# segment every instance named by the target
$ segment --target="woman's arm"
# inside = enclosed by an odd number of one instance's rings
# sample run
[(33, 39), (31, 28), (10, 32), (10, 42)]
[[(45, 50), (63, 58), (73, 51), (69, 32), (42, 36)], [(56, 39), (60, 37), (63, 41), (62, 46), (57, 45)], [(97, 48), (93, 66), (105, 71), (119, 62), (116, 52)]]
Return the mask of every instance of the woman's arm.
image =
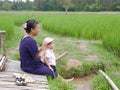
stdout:
[(38, 47), (39, 55), (39, 57), (43, 57), (45, 53), (46, 49), (45, 47), (41, 46), (42, 47)]
[(40, 51), (39, 54), (40, 57), (43, 57), (45, 53), (45, 51)]

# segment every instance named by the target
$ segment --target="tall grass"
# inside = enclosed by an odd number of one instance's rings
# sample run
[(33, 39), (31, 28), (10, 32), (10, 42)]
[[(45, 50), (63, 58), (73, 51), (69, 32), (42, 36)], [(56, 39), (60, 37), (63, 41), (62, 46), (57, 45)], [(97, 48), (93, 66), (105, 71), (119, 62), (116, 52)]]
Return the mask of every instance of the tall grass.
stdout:
[(119, 32), (120, 34), (119, 28), (118, 30), (110, 32), (105, 36), (104, 35), (103, 42), (104, 47), (115, 54), (119, 55), (120, 57), (120, 37)]
[(36, 19), (32, 16), (34, 15), (27, 15), (21, 14), (23, 15), (14, 15), (12, 16), (14, 21), (14, 25), (18, 26), (22, 26), (22, 24), (26, 22), (28, 19)]
[(90, 39), (99, 39), (103, 40), (103, 46), (109, 50), (110, 50), (118, 54), (120, 54), (119, 39), (120, 37), (118, 33), (120, 32), (120, 27), (119, 25), (120, 21), (119, 17), (120, 18), (119, 14), (114, 15), (96, 14), (60, 14), (49, 14), (51, 13), (43, 14), (34, 14), (28, 13), (30, 14), (20, 14), (22, 15), (16, 14), (15, 15), (9, 14), (0, 14), (0, 29), (6, 30), (7, 34), (7, 39), (10, 39), (13, 34), (14, 34), (13, 29), (14, 31), (14, 26), (22, 26), (22, 25), (26, 20), (31, 19), (36, 19), (40, 22), (42, 23), (44, 29), (45, 29), (56, 34), (58, 34), (64, 36), (69, 36), (77, 38)]
[(49, 14), (51, 15), (47, 14), (49, 15), (42, 15), (37, 18), (42, 22), (43, 26), (43, 28), (47, 29), (47, 30), (64, 36), (67, 36), (65, 35), (79, 38), (90, 39), (102, 39), (104, 34), (108, 34), (106, 33), (109, 32), (116, 30), (120, 28), (119, 25), (119, 16), (115, 15), (90, 15), (86, 14), (86, 15), (81, 14), (83, 15), (76, 14), (78, 15), (74, 14), (70, 15), (69, 14), (67, 15), (61, 14), (63, 15), (57, 15), (59, 14), (56, 15), (52, 14), (54, 15)]
[(120, 16), (116, 14), (116, 15), (94, 14), (96, 15), (92, 14), (88, 15), (89, 14), (59, 14), (61, 15), (55, 14), (45, 14), (37, 17), (37, 18), (42, 24), (44, 29), (45, 29), (56, 34), (58, 34), (64, 36), (69, 36), (77, 38), (90, 39), (96, 39), (103, 40), (103, 46), (109, 50), (111, 50), (117, 53), (118, 54), (120, 54), (119, 39), (120, 37), (118, 33), (120, 33), (120, 25), (119, 27), (120, 20)]
[(0, 14), (0, 30), (5, 30), (6, 32), (6, 38), (9, 39), (11, 38), (14, 33), (14, 24), (12, 20), (9, 15), (4, 14)]
[[(10, 14), (0, 14), (0, 30), (2, 30), (6, 31), (6, 45), (7, 51), (12, 47), (16, 46), (19, 42), (21, 37), (22, 37), (23, 33), (21, 32), (21, 28), (16, 27), (15, 22), (15, 16)], [(18, 18), (17, 14), (16, 17), (17, 18)]]

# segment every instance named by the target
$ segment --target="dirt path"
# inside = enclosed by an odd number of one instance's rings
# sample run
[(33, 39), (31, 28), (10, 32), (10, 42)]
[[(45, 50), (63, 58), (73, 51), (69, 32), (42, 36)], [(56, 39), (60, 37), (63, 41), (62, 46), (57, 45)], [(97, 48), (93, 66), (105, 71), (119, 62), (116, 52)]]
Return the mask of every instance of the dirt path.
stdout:
[[(90, 47), (90, 44), (93, 43), (102, 43), (99, 41), (89, 41), (81, 40), (76, 42), (78, 45), (79, 50), (83, 53), (86, 53), (86, 56), (82, 58), (85, 60), (90, 61), (97, 61), (101, 60), (101, 58), (95, 54), (90, 54), (91, 52), (94, 53), (93, 52)], [(79, 78), (76, 79), (72, 82), (76, 84), (74, 85), (78, 85), (76, 87), (76, 90), (92, 90), (92, 82), (93, 78), (95, 75), (96, 74), (91, 74), (91, 75)], [(78, 61), (80, 60), (71, 59), (69, 61), (68, 59), (67, 66), (68, 69), (72, 67), (73, 66), (74, 67), (78, 67), (76, 66), (82, 65), (82, 62)]]
[(73, 82), (76, 86), (77, 84), (76, 89), (77, 90), (92, 90), (92, 80), (95, 75), (96, 74), (91, 74), (91, 75), (79, 78), (74, 80)]

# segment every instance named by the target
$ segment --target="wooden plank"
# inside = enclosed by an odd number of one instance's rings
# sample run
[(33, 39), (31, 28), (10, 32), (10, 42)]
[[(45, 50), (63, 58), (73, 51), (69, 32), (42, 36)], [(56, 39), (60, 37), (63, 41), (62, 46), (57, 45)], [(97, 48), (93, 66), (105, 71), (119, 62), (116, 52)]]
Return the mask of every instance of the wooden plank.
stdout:
[[(0, 72), (0, 89), (3, 90), (9, 90), (7, 89), (11, 90), (15, 89), (13, 90), (20, 90), (24, 89), (31, 90), (49, 90), (48, 81), (47, 82), (47, 77), (42, 75), (36, 75), (28, 73), (25, 72), (20, 69), (20, 61), (16, 61), (8, 60), (7, 59), (6, 68), (5, 72)], [(27, 74), (28, 75), (34, 79), (36, 81), (33, 83), (28, 83), (28, 85), (26, 86), (16, 86), (15, 82), (15, 78), (13, 77), (13, 73)]]
[(5, 31), (0, 30), (0, 34), (5, 34), (7, 32)]
[[(2, 81), (6, 81), (11, 82), (15, 81), (15, 78), (11, 75), (2, 75), (4, 74), (0, 75), (0, 80)], [(47, 79), (45, 78), (41, 78), (41, 77), (40, 75), (38, 79), (37, 77), (32, 77), (35, 81), (35, 83), (38, 83), (41, 84), (39, 83), (44, 84), (48, 84)], [(30, 75), (30, 77), (31, 77), (31, 76)], [(40, 78), (40, 79), (39, 80), (39, 78)]]
[[(28, 83), (26, 87), (44, 87), (48, 88), (48, 85), (46, 84), (42, 84), (32, 83)], [(1, 81), (0, 83), (0, 87), (1, 85), (6, 86), (7, 85), (16, 87), (17, 86), (15, 82), (11, 82)]]
[(3, 56), (0, 62), (0, 70), (2, 70), (4, 66), (7, 59), (5, 56)]
[(50, 90), (48, 89), (42, 88), (38, 89), (32, 88), (31, 87), (27, 88), (27, 87), (24, 88), (20, 87), (22, 88), (18, 87), (1, 87), (0, 89), (3, 90)]
[(0, 89), (3, 88), (2, 90), (5, 88), (9, 88), (9, 90), (13, 89), (17, 90), (15, 89), (22, 90), (20, 89), (24, 90), (23, 89), (36, 90), (41, 90), (42, 89), (49, 90), (49, 89), (48, 85), (36, 84), (27, 84), (27, 86), (16, 86), (15, 82), (5, 82), (1, 81), (0, 84)]
[(6, 56), (6, 32), (5, 31), (1, 31), (0, 33), (1, 37), (1, 42), (2, 54), (4, 56)]
[[(8, 60), (6, 67), (8, 68), (6, 69), (6, 72), (13, 72), (13, 73), (16, 72), (16, 73), (20, 73), (20, 74), (27, 74), (27, 75), (30, 75), (31, 77), (34, 77), (34, 78), (41, 78), (45, 80), (47, 80), (46, 76), (43, 75), (35, 75), (35, 74), (30, 74), (30, 73), (27, 73), (21, 70), (19, 64), (21, 63), (19, 61), (10, 61)], [(12, 66), (12, 67), (9, 67), (9, 66)], [(11, 62), (13, 62), (12, 64)], [(17, 63), (17, 66), (16, 63)], [(9, 64), (9, 65), (8, 64)], [(8, 66), (8, 67), (7, 67)]]
[[(38, 75), (26, 73), (22, 73), (25, 74), (26, 74), (32, 77), (37, 78), (46, 79), (46, 76), (42, 75)], [(4, 75), (8, 76), (12, 76), (13, 74), (13, 72), (2, 72), (1, 74), (0, 72), (0, 76)], [(20, 72), (20, 74), (21, 74), (21, 73)]]
[(0, 54), (0, 62), (2, 57)]
[(68, 52), (64, 52), (64, 53), (57, 57), (56, 60), (57, 61), (61, 59), (67, 55), (68, 55)]

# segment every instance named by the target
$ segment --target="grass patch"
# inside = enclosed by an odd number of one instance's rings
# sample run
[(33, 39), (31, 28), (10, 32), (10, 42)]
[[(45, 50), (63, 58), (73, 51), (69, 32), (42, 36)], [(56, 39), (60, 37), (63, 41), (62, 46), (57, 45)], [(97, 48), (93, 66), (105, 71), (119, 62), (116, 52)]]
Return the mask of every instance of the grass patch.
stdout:
[(72, 77), (73, 76), (77, 78), (89, 75), (93, 73), (97, 73), (98, 71), (98, 70), (102, 69), (103, 71), (105, 68), (105, 63), (101, 62), (95, 62), (97, 63), (92, 62), (90, 63), (84, 63), (83, 65), (79, 66), (76, 68), (72, 68), (68, 70), (64, 71), (66, 73), (61, 73), (63, 77), (64, 76), (66, 78)]
[[(51, 79), (51, 77), (48, 77), (48, 79), (50, 90), (74, 90), (75, 86), (71, 83), (68, 83), (64, 82), (60, 79), (59, 78), (55, 79)], [(57, 82), (57, 83), (56, 84), (56, 82)]]
[(18, 52), (14, 54), (11, 58), (14, 60), (20, 60), (20, 56)]
[[(99, 75), (95, 77), (93, 82), (94, 82), (93, 86), (93, 90), (113, 90), (109, 84), (101, 74), (99, 72)], [(106, 73), (116, 85), (119, 89), (120, 87), (120, 78), (119, 80), (120, 76), (120, 67), (118, 66), (119, 67), (114, 66), (110, 68), (108, 68), (110, 69), (106, 68)]]

